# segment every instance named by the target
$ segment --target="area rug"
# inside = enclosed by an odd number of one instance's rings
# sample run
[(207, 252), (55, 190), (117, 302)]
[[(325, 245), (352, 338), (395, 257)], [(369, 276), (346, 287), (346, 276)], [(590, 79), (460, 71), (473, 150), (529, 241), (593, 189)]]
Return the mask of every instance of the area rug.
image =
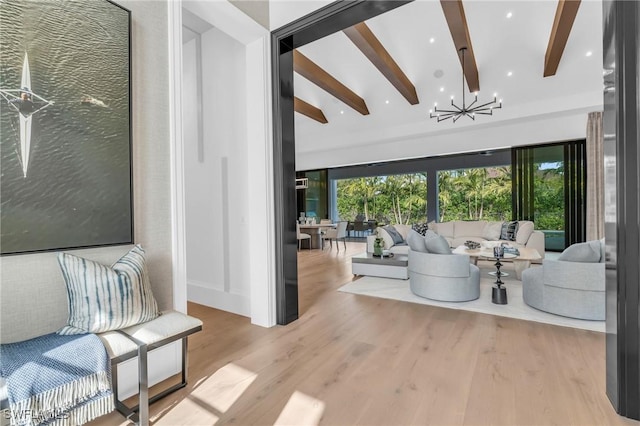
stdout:
[(591, 321), (568, 318), (547, 313), (533, 308), (525, 304), (522, 297), (522, 283), (513, 277), (513, 271), (509, 271), (512, 275), (508, 278), (503, 278), (508, 292), (508, 305), (499, 305), (491, 303), (491, 290), (494, 279), (487, 274), (492, 269), (481, 267), (481, 277), (480, 296), (477, 300), (466, 302), (439, 302), (414, 295), (409, 289), (409, 280), (403, 280), (365, 276), (350, 282), (340, 287), (337, 291), (367, 296), (408, 302), (454, 309), (464, 310), (537, 322), (601, 332), (605, 332), (605, 321)]

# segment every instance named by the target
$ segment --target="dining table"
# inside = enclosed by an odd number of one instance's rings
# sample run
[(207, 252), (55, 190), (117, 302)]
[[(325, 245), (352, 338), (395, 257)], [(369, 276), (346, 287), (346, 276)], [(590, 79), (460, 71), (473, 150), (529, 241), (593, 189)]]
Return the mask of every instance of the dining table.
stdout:
[(300, 232), (306, 233), (311, 235), (311, 247), (323, 249), (324, 240), (322, 238), (322, 231), (331, 228), (336, 228), (338, 224), (334, 223), (324, 223), (322, 224), (317, 223), (313, 224), (300, 224)]

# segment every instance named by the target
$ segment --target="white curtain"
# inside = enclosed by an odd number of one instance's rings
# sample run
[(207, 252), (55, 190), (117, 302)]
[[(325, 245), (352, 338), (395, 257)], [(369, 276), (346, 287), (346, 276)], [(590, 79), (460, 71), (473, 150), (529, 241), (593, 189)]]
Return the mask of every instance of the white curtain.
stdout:
[(586, 140), (587, 176), (586, 180), (587, 188), (586, 213), (586, 236), (587, 240), (595, 240), (604, 238), (604, 162), (603, 137), (602, 112), (590, 112), (588, 116)]

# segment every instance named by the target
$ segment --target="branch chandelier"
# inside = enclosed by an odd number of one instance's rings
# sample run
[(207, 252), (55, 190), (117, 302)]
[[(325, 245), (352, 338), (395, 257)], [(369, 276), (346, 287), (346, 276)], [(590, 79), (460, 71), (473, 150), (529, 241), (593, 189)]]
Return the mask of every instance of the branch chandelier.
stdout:
[(496, 95), (494, 95), (493, 101), (485, 103), (480, 105), (476, 105), (478, 99), (477, 96), (477, 92), (474, 93), (475, 99), (468, 105), (466, 105), (465, 94), (465, 77), (464, 73), (465, 65), (464, 55), (467, 48), (460, 48), (463, 74), (462, 75), (462, 98), (463, 102), (461, 107), (455, 104), (452, 95), (451, 102), (452, 109), (438, 109), (437, 104), (434, 104), (434, 109), (430, 110), (429, 118), (436, 118), (438, 123), (439, 122), (452, 118), (454, 123), (461, 117), (466, 116), (475, 121), (475, 114), (486, 115), (493, 115), (493, 110), (502, 108), (502, 99), (498, 103)]

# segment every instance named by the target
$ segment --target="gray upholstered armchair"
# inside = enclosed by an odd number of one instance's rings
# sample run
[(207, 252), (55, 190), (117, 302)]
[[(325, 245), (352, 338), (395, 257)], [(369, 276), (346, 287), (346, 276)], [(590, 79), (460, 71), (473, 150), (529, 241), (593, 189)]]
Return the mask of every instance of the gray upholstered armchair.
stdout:
[(570, 247), (556, 260), (545, 259), (541, 267), (529, 268), (522, 273), (523, 299), (526, 304), (540, 310), (554, 314), (573, 318), (589, 320), (605, 320), (605, 267), (603, 251), (604, 244), (598, 240), (574, 245)]
[(408, 265), (410, 288), (413, 293), (419, 296), (435, 300), (457, 302), (474, 300), (479, 298), (480, 292), (480, 275), (478, 267), (470, 263), (469, 255), (427, 253), (409, 250)]

